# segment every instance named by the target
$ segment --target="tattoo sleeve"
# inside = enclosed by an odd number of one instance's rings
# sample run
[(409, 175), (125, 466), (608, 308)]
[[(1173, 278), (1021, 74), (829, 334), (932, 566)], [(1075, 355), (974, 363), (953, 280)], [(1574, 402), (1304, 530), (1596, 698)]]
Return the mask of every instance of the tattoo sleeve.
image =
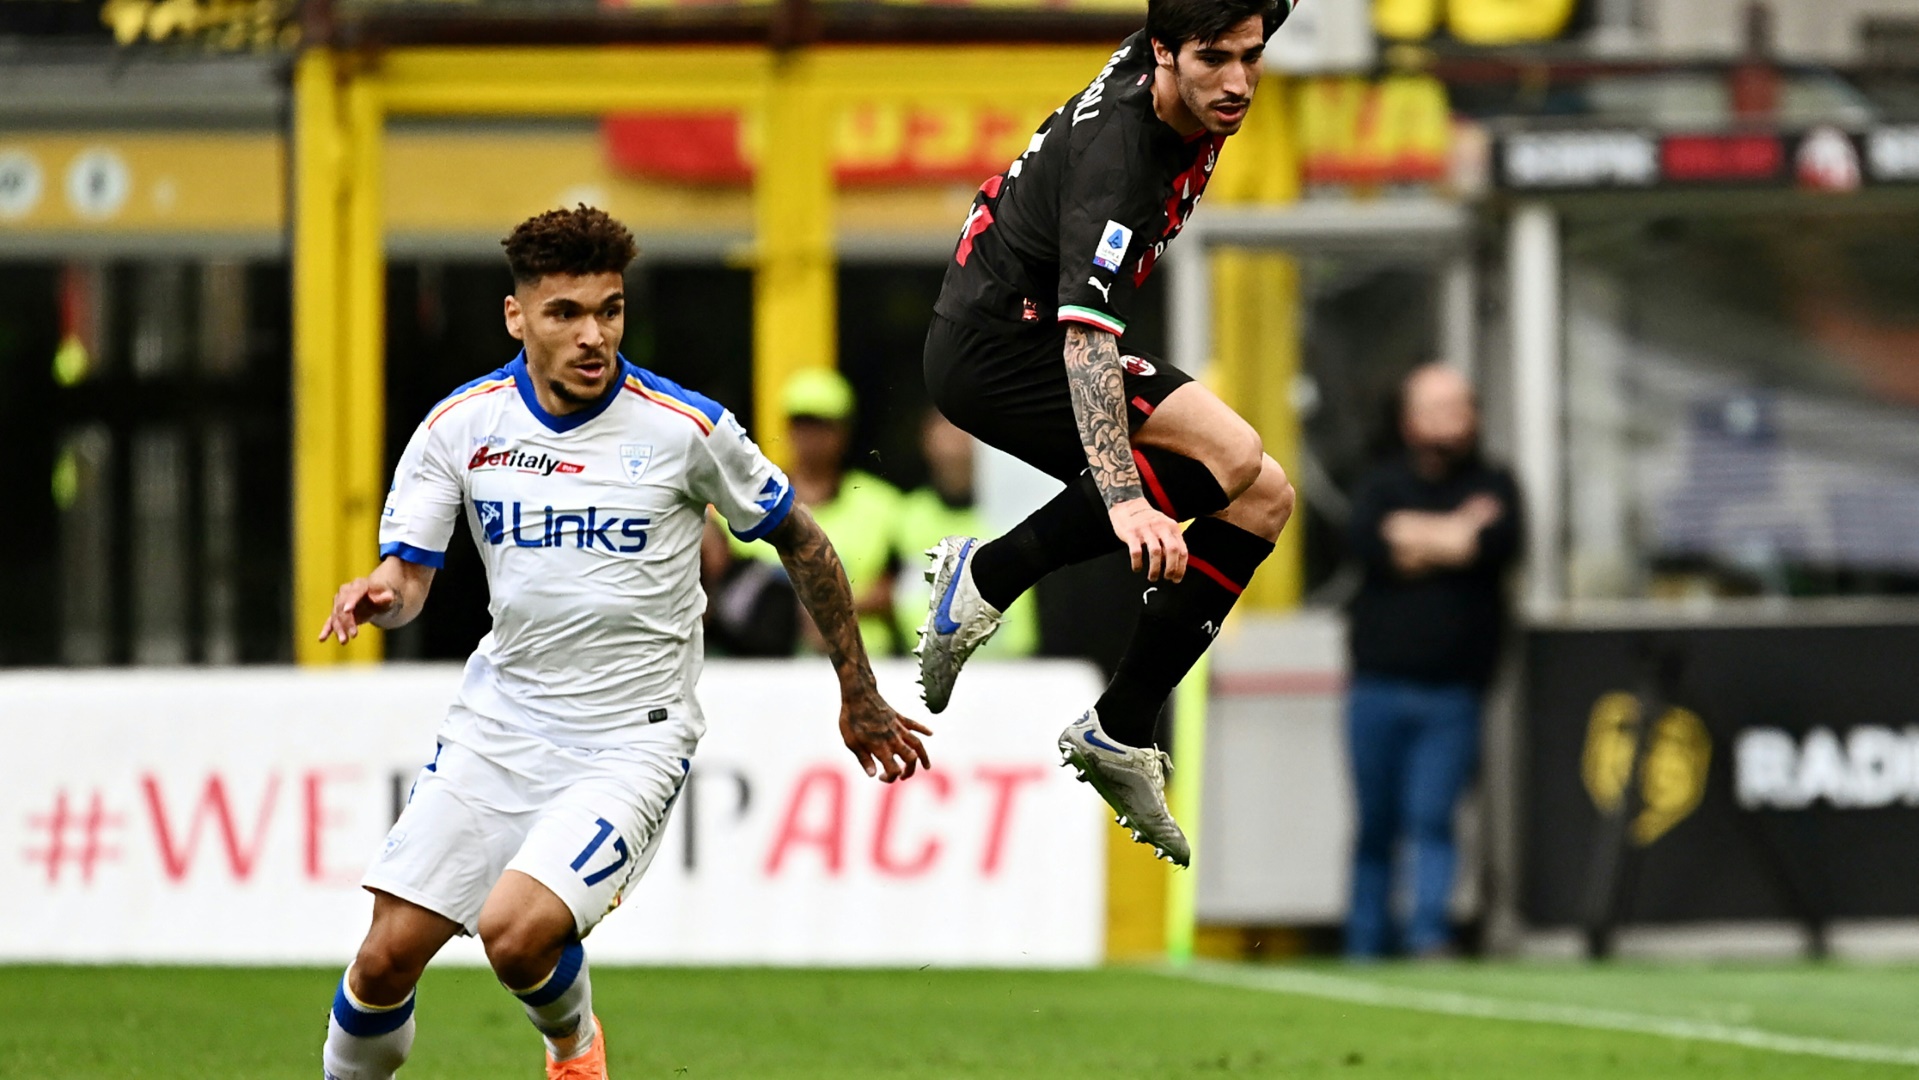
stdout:
[(1064, 352), (1065, 367), (1080, 438), (1096, 484), (1107, 506), (1144, 497), (1141, 482), (1133, 457), (1124, 393), (1123, 373), (1115, 334), (1069, 323)]
[(841, 562), (825, 532), (803, 505), (795, 505), (788, 517), (765, 538), (777, 549), (799, 598), (820, 631), (842, 685), (875, 686), (875, 681), (861, 637), (850, 585)]

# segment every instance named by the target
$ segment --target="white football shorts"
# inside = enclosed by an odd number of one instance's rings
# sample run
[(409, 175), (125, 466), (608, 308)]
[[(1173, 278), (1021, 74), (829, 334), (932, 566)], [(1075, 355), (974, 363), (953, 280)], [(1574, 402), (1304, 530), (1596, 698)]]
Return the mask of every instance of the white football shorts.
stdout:
[(421, 770), (403, 811), (361, 883), (451, 918), (474, 935), (486, 897), (507, 869), (523, 872), (546, 886), (569, 907), (582, 938), (614, 908), (651, 863), (663, 838), (670, 811), (689, 769), (697, 738), (686, 719), (669, 719), (638, 729), (631, 744), (616, 748), (567, 747), (453, 706), (434, 760)]

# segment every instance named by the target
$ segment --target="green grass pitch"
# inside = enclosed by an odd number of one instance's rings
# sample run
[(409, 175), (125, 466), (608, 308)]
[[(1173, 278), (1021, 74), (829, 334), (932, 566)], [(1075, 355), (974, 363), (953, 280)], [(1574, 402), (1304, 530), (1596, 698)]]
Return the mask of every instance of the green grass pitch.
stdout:
[[(1234, 1076), (1304, 1078), (1630, 1078), (1919, 1077), (1919, 1064), (1864, 1062), (1561, 1023), (1521, 1022), (1205, 982), (1142, 969), (1051, 972), (599, 968), (594, 971), (595, 1006), (607, 1028), (615, 1078), (931, 1078), (942, 1077), (1145, 1078)], [(336, 970), (0, 966), (0, 1077), (15, 1080), (122, 1078), (314, 1079)], [(1298, 972), (1379, 993), (1572, 1007), (1571, 1014), (1663, 1018), (1809, 1040), (1829, 1040), (1919, 1060), (1919, 969), (1833, 966), (1693, 967), (1461, 964), (1438, 967), (1247, 969)], [(430, 970), (421, 990), (418, 1040), (404, 1080), (542, 1076), (539, 1044), (516, 1005), (482, 969)], [(1243, 971), (1208, 968), (1225, 978)]]

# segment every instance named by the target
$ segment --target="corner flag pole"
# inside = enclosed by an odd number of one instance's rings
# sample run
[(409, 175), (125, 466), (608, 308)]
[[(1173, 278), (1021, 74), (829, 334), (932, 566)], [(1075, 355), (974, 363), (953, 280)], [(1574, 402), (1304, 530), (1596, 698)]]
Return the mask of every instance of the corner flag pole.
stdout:
[(1191, 867), (1184, 870), (1174, 869), (1168, 874), (1165, 933), (1168, 962), (1175, 966), (1189, 965), (1194, 953), (1196, 918), (1197, 867), (1201, 858), (1201, 814), (1210, 676), (1210, 652), (1203, 655), (1179, 685), (1174, 696), (1173, 745), (1175, 779), (1170, 792), (1171, 809), (1187, 838), (1191, 852)]

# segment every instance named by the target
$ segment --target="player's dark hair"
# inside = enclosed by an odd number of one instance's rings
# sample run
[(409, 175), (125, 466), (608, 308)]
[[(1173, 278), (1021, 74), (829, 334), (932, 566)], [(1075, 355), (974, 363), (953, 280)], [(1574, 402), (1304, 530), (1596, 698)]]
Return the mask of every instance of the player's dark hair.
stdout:
[(1203, 45), (1210, 44), (1250, 16), (1261, 17), (1264, 37), (1270, 37), (1295, 6), (1295, 0), (1148, 0), (1145, 28), (1148, 36), (1176, 55), (1187, 41), (1195, 41)]
[(541, 213), (519, 224), (501, 243), (516, 284), (531, 284), (548, 275), (580, 276), (610, 272), (623, 273), (639, 252), (630, 230), (605, 212), (582, 204), (573, 209), (558, 209)]

